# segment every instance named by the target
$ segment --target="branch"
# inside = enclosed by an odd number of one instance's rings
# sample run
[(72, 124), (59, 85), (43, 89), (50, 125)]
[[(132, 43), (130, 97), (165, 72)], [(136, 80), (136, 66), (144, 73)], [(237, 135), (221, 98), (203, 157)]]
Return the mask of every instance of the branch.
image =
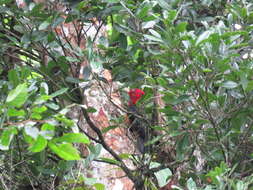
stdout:
[[(222, 143), (220, 135), (218, 129), (217, 125), (214, 118), (213, 117), (212, 113), (211, 113), (209, 105), (205, 98), (203, 96), (199, 87), (197, 83), (194, 79), (195, 79), (191, 71), (189, 73), (192, 80), (201, 100), (203, 101), (203, 107), (205, 108), (207, 115), (207, 116), (213, 127), (215, 134), (216, 137), (222, 152), (224, 160), (227, 162), (227, 158), (225, 152), (223, 143)], [(184, 62), (184, 64), (187, 68), (187, 63), (190, 62), (189, 57), (188, 60), (185, 56), (185, 53), (183, 51), (177, 50), (180, 52), (181, 52)], [(194, 63), (193, 64), (194, 66)]]
[(114, 158), (116, 160), (120, 162), (120, 166), (121, 168), (131, 180), (132, 180), (135, 184), (138, 179), (133, 175), (131, 171), (125, 164), (119, 156), (109, 147), (105, 141), (101, 131), (93, 122), (90, 118), (90, 117), (86, 109), (82, 107), (81, 108), (82, 112), (84, 117), (86, 121), (90, 127), (97, 135), (100, 140), (101, 144)]

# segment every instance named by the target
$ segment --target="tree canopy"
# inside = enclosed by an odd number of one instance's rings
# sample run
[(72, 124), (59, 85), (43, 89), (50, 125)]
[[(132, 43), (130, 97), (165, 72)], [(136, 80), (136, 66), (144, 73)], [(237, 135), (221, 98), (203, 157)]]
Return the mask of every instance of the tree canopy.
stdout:
[[(125, 0), (48, 1), (42, 2), (25, 1), (25, 6), (19, 8), (13, 0), (2, 0), (0, 4), (0, 130), (0, 147), (1, 189), (28, 189), (28, 185), (34, 189), (105, 189), (103, 184), (92, 182), (87, 178), (75, 178), (75, 174), (71, 175), (70, 170), (78, 171), (77, 161), (82, 161), (87, 169), (90, 162), (97, 161), (117, 166), (124, 171), (127, 177), (133, 182), (136, 189), (175, 189), (203, 190), (220, 189), (244, 190), (253, 188), (253, 169), (252, 165), (253, 151), (253, 118), (252, 113), (253, 67), (253, 3), (249, 0)], [(123, 121), (128, 109), (122, 109), (123, 116), (109, 116), (112, 124), (102, 131), (92, 120), (90, 115), (99, 110), (83, 106), (85, 92), (94, 80), (103, 85), (109, 82), (100, 74), (105, 68), (112, 73), (112, 81), (117, 84), (123, 107), (127, 108), (127, 97), (126, 88), (140, 88), (146, 93), (136, 105), (143, 111), (141, 118), (148, 121), (154, 134), (147, 143), (152, 147), (150, 152), (143, 154), (117, 154), (104, 140), (103, 135), (116, 128), (129, 128)], [(78, 122), (69, 116), (69, 112), (75, 106), (79, 107), (82, 115), (95, 135), (94, 137), (78, 126)], [(68, 38), (63, 28), (73, 23), (74, 38)], [(103, 158), (99, 156), (102, 147), (110, 153), (113, 158)], [(80, 154), (78, 144), (82, 144), (90, 151), (86, 156)], [(88, 28), (96, 23), (95, 31), (92, 36), (87, 35)], [(136, 169), (131, 169), (125, 164), (124, 159), (131, 160)], [(84, 66), (83, 61), (89, 63)]]

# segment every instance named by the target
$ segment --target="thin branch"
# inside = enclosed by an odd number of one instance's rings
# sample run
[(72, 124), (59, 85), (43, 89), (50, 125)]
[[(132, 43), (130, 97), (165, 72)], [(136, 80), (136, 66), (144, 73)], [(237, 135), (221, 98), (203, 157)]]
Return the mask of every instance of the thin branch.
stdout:
[(116, 160), (119, 162), (120, 162), (120, 167), (133, 182), (135, 185), (139, 183), (140, 183), (140, 179), (133, 175), (132, 171), (128, 168), (120, 157), (115, 152), (115, 151), (110, 148), (105, 141), (101, 131), (93, 122), (90, 118), (90, 117), (86, 109), (82, 107), (81, 108), (84, 117), (86, 120), (86, 121), (90, 127), (97, 135), (101, 142), (101, 144), (114, 158)]
[[(224, 146), (221, 141), (220, 135), (218, 130), (217, 125), (210, 111), (210, 108), (208, 102), (206, 102), (206, 100), (203, 96), (199, 87), (197, 83), (194, 79), (194, 77), (191, 71), (189, 73), (192, 80), (194, 84), (194, 85), (196, 88), (200, 97), (203, 102), (203, 105), (207, 113), (208, 118), (212, 125), (214, 129), (214, 131), (216, 135), (217, 141), (218, 139), (219, 145), (220, 147), (225, 161), (227, 161), (227, 157), (224, 150)], [(183, 56), (184, 61), (184, 65), (187, 66), (186, 63), (190, 62), (189, 61), (189, 60), (185, 58), (184, 54), (185, 53), (179, 50)]]
[(97, 29), (96, 33), (93, 39), (93, 43), (94, 43), (101, 29), (104, 24), (103, 20), (102, 22)]

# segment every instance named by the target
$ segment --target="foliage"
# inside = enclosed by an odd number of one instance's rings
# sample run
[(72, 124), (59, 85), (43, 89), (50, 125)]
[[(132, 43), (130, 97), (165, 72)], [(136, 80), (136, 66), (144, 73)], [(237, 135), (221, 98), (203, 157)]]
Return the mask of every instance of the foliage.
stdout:
[[(252, 67), (253, 53), (252, 44), (253, 5), (250, 1), (198, 0), (174, 0), (170, 1), (160, 0), (124, 0), (84, 1), (71, 5), (71, 9), (63, 16), (49, 3), (46, 8), (41, 4), (31, 3), (21, 10), (11, 0), (1, 1), (0, 14), (1, 18), (0, 31), (1, 72), (0, 77), (1, 147), (1, 165), (3, 178), (12, 189), (31, 183), (37, 186), (41, 185), (41, 181), (47, 185), (59, 182), (74, 165), (73, 160), (82, 159), (73, 143), (89, 144), (89, 138), (78, 132), (78, 128), (73, 121), (68, 118), (67, 111), (73, 106), (82, 103), (80, 83), (95, 80), (105, 81), (97, 74), (103, 67), (112, 71), (114, 81), (119, 81), (125, 87), (142, 87), (146, 94), (138, 106), (143, 106), (146, 118), (151, 118), (155, 109), (163, 117), (164, 123), (153, 122), (152, 127), (157, 134), (150, 142), (155, 150), (142, 157), (128, 156), (137, 165), (147, 169), (132, 171), (122, 166), (120, 155), (115, 155), (110, 152), (115, 159), (99, 158), (102, 161), (122, 167), (130, 179), (142, 179), (147, 188), (157, 189), (170, 181), (175, 181), (175, 189), (244, 189), (252, 189), (252, 158), (253, 154), (252, 143)], [(107, 37), (87, 39), (87, 45), (85, 50), (72, 46), (57, 34), (57, 27), (64, 23), (70, 23), (75, 20), (85, 23), (90, 23), (92, 18), (96, 18), (109, 28)], [(85, 67), (82, 80), (73, 70), (74, 63), (81, 63), (85, 58), (90, 62), (90, 67)], [(101, 146), (106, 147), (103, 143), (99, 146), (89, 145), (90, 154), (86, 160), (88, 163), (98, 157)], [(162, 97), (165, 107), (158, 107), (155, 100), (158, 95)], [(88, 180), (81, 177), (73, 183), (81, 184)], [(94, 50), (93, 45), (97, 40), (99, 51)], [(86, 185), (94, 185), (97, 189), (102, 188), (94, 182)], [(80, 33), (78, 43), (85, 34)], [(72, 184), (70, 179), (64, 182)]]
[[(230, 3), (223, 1), (173, 1), (169, 3), (165, 1), (141, 1), (137, 3), (132, 1), (113, 1), (112, 7), (120, 6), (119, 14), (115, 14), (110, 18), (113, 26), (109, 40), (113, 47), (102, 46), (105, 50), (107, 59), (114, 58), (109, 65), (116, 79), (128, 86), (135, 87), (143, 86), (146, 93), (145, 104), (146, 115), (150, 114), (150, 109), (156, 105), (152, 99), (158, 90), (165, 104), (164, 108), (159, 109), (166, 119), (162, 125), (153, 127), (158, 130), (162, 130), (163, 138), (169, 139), (168, 146), (172, 146), (176, 153), (173, 159), (181, 164), (167, 164), (175, 173), (180, 165), (187, 164), (184, 169), (180, 172), (182, 176), (179, 183), (184, 188), (188, 183), (190, 178), (194, 179), (199, 187), (205, 187), (207, 183), (206, 179), (210, 179), (211, 186), (205, 188), (224, 189), (228, 188), (238, 189), (239, 184), (243, 184), (241, 189), (248, 189), (251, 182), (247, 181), (252, 171), (251, 163), (252, 157), (252, 137), (252, 120), (251, 113), (252, 97), (251, 78), (252, 50), (251, 45), (252, 31), (252, 3), (245, 1), (234, 1)], [(218, 165), (225, 162), (230, 172), (222, 172), (212, 176)], [(197, 189), (192, 187), (188, 189)]]

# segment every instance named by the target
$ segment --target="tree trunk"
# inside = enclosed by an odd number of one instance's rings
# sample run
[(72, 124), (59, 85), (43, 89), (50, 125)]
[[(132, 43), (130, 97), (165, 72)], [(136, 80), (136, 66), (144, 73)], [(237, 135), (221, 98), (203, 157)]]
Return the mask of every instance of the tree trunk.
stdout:
[[(105, 69), (97, 70), (92, 71), (91, 75), (95, 74), (106, 79), (107, 82), (98, 81), (94, 76), (93, 79), (89, 78), (89, 82), (81, 84), (82, 87), (86, 87), (86, 90), (82, 90), (82, 96), (83, 104), (86, 108), (91, 107), (96, 109), (96, 113), (89, 113), (88, 115), (93, 123), (101, 130), (102, 130), (112, 125), (110, 121), (113, 117), (118, 117), (124, 113), (118, 108), (122, 106), (121, 98), (118, 89), (117, 84), (112, 81), (112, 77), (110, 71)], [(74, 48), (80, 48), (85, 50), (86, 46), (86, 38), (89, 37), (95, 42), (102, 36), (106, 35), (105, 26), (102, 22), (93, 17), (92, 21), (88, 26), (76, 21), (61, 24), (54, 29), (56, 33), (65, 43), (69, 43)], [(89, 166), (89, 170), (83, 166), (83, 162), (79, 162), (78, 167), (83, 168), (82, 172), (88, 177), (94, 177), (101, 183), (105, 185), (106, 189), (117, 190), (129, 190), (133, 189), (133, 183), (120, 168), (113, 165), (101, 162), (92, 161)], [(119, 155), (122, 153), (133, 153), (135, 148), (126, 135), (127, 131), (120, 126), (103, 134), (104, 139), (109, 148)], [(88, 135), (97, 139), (97, 135), (87, 122), (80, 107), (74, 106), (68, 116), (77, 121), (78, 127)], [(79, 63), (73, 63), (71, 66), (70, 76), (78, 78), (84, 78), (84, 70), (89, 67), (89, 63), (86, 58), (83, 58), (84, 61)], [(107, 158), (112, 158), (112, 155), (108, 151), (103, 148), (100, 154), (100, 157)], [(87, 147), (81, 144), (80, 150), (85, 158), (88, 154)], [(17, 5), (21, 8), (27, 6), (23, 0), (17, 0)], [(69, 51), (62, 51), (62, 55), (75, 57), (74, 55)], [(130, 160), (125, 161), (125, 165), (133, 169), (134, 167)], [(61, 12), (66, 8), (62, 5), (56, 4), (56, 8)], [(46, 1), (40, 0), (39, 3), (46, 3)], [(44, 53), (43, 58), (48, 56), (46, 52)], [(86, 34), (82, 33), (85, 29)], [(96, 49), (96, 45), (94, 45), (94, 49)], [(97, 142), (93, 142), (95, 146)]]

